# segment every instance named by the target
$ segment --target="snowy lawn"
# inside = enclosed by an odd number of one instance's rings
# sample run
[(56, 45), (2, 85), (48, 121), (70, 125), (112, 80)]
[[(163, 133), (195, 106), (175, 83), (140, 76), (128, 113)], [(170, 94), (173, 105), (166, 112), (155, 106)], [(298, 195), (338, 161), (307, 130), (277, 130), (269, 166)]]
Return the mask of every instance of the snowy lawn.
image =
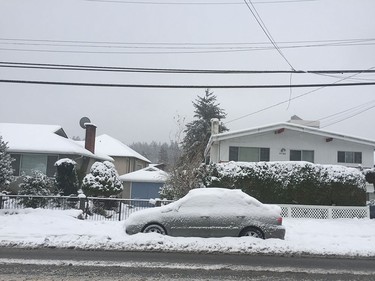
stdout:
[(320, 255), (337, 255), (375, 257), (375, 220), (361, 219), (318, 220), (308, 219), (283, 219), (287, 230), (285, 240), (272, 239), (262, 240), (248, 237), (236, 238), (187, 238), (163, 236), (155, 234), (146, 234), (126, 235), (124, 229), (124, 222), (115, 222), (80, 220), (76, 218), (81, 212), (76, 210), (65, 211), (34, 209), (26, 209), (24, 210), (0, 210), (0, 246), (9, 247), (47, 247), (93, 249), (105, 249), (135, 251), (151, 250), (158, 251), (205, 252), (218, 253), (272, 254), (291, 255), (307, 254)]

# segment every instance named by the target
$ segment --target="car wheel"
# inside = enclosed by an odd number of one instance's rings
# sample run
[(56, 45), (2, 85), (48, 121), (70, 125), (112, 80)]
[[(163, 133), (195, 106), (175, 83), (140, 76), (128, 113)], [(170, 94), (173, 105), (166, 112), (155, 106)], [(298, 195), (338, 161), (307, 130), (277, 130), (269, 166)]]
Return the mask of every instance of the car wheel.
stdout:
[(162, 225), (154, 224), (149, 224), (151, 225), (147, 225), (142, 231), (144, 233), (156, 233), (164, 235), (166, 235), (166, 231), (165, 231), (164, 227), (160, 226)]
[(241, 231), (240, 236), (249, 236), (251, 237), (264, 239), (264, 235), (262, 231), (259, 229), (255, 227), (248, 227)]

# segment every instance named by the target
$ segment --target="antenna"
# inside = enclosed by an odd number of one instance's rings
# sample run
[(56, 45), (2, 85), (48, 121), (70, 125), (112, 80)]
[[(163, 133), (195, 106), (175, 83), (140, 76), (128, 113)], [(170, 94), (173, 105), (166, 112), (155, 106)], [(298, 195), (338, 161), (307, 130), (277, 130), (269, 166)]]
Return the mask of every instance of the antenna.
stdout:
[(81, 128), (86, 129), (86, 128), (85, 124), (87, 123), (91, 123), (91, 120), (87, 117), (82, 117), (79, 122), (79, 123), (81, 127)]

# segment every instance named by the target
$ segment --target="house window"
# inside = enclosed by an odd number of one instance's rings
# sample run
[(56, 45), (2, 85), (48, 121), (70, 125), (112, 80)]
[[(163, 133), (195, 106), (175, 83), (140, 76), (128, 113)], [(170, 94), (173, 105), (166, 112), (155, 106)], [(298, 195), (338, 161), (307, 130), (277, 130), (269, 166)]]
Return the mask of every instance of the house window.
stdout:
[(362, 162), (362, 152), (352, 152), (342, 151), (338, 151), (338, 163), (352, 163), (361, 164)]
[(50, 155), (26, 154), (23, 155), (19, 154), (11, 154), (11, 156), (14, 160), (12, 163), (12, 167), (14, 171), (13, 176), (19, 176), (24, 173), (30, 176), (33, 170), (37, 170), (50, 177), (54, 177), (56, 170), (55, 163), (58, 159), (58, 155)]
[(290, 150), (290, 161), (305, 161), (309, 162), (314, 163), (314, 151), (312, 150)]
[(243, 147), (242, 147), (229, 147), (229, 161), (234, 161), (253, 162), (266, 161), (270, 161), (270, 149), (268, 148)]

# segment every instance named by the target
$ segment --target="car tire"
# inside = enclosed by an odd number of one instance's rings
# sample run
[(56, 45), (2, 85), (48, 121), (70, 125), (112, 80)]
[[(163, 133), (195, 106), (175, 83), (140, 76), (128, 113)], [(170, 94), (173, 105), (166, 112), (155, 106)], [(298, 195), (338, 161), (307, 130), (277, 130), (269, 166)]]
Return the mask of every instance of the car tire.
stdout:
[(150, 224), (146, 226), (145, 226), (143, 230), (141, 231), (144, 233), (156, 233), (164, 235), (168, 234), (166, 232), (166, 231), (163, 226), (162, 226), (158, 224)]
[(256, 238), (264, 239), (264, 234), (259, 228), (253, 227), (248, 227), (244, 229), (243, 229), (240, 234), (241, 237), (246, 236), (248, 236)]

